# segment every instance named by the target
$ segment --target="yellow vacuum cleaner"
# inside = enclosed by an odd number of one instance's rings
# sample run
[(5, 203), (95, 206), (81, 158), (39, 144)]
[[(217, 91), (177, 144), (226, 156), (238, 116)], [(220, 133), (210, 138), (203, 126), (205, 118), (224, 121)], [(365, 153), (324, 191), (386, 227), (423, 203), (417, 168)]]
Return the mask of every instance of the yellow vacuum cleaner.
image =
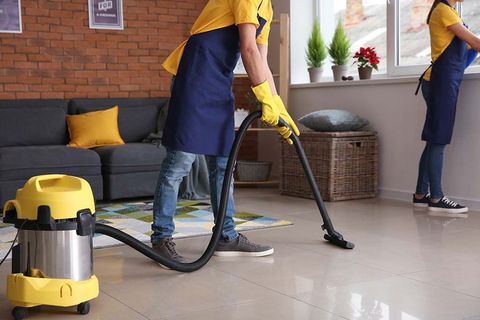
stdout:
[(46, 175), (30, 178), (23, 188), (17, 191), (15, 200), (8, 201), (4, 207), (4, 222), (14, 224), (18, 231), (18, 244), (12, 248), (12, 274), (8, 275), (7, 284), (7, 297), (14, 307), (12, 314), (15, 320), (27, 318), (29, 308), (45, 305), (66, 307), (77, 306), (77, 311), (81, 314), (87, 314), (90, 309), (89, 301), (97, 297), (99, 293), (98, 279), (93, 274), (92, 241), (95, 225), (94, 209), (95, 210), (93, 195), (89, 184), (81, 178), (63, 175)]

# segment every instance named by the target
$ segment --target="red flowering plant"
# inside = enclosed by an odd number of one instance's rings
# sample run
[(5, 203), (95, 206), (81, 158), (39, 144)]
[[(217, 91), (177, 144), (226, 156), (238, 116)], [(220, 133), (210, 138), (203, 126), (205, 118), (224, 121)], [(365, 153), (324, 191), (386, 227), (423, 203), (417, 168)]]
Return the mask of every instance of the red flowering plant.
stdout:
[(370, 67), (378, 71), (378, 65), (380, 61), (380, 59), (375, 51), (375, 47), (361, 47), (355, 54), (352, 58), (358, 59), (353, 63), (357, 63), (358, 67), (361, 68)]

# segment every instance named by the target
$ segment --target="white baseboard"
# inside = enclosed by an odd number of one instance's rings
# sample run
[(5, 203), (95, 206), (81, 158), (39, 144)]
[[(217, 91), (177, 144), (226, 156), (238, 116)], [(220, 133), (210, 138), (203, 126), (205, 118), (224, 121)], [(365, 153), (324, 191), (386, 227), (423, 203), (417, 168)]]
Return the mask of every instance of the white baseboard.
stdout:
[[(408, 202), (412, 202), (412, 192), (410, 191), (400, 190), (381, 188), (379, 190), (379, 197), (381, 198), (397, 200)], [(449, 198), (461, 204), (466, 206), (470, 209), (476, 210), (480, 210), (480, 199), (470, 199), (462, 197), (452, 196), (448, 195)]]

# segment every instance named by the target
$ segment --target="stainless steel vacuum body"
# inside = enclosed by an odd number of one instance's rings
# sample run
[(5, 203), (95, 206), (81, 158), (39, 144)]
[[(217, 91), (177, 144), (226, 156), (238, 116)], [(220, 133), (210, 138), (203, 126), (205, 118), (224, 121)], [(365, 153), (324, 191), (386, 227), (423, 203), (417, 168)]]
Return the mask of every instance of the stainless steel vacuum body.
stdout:
[(28, 269), (29, 263), (31, 268), (38, 269), (45, 277), (69, 279), (76, 281), (80, 281), (89, 279), (93, 276), (92, 238), (90, 235), (78, 236), (76, 230), (60, 230), (54, 231), (32, 230), (20, 230), (19, 235), (19, 271), (23, 271)]

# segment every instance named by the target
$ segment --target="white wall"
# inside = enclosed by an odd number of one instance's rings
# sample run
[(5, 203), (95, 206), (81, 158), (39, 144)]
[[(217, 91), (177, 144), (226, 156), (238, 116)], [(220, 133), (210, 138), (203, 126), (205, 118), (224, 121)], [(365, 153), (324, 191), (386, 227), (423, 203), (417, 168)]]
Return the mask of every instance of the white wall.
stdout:
[[(410, 200), (415, 187), (418, 168), (418, 161), (424, 145), (420, 138), (425, 116), (425, 105), (422, 97), (413, 95), (417, 82), (414, 77), (407, 80), (397, 80), (390, 84), (387, 80), (362, 80), (351, 84), (321, 85), (296, 85), (290, 89), (290, 112), (295, 119), (305, 114), (319, 109), (334, 108), (345, 109), (369, 120), (378, 133), (380, 150), (379, 182), (380, 196), (405, 200)], [(463, 84), (459, 101), (453, 142), (446, 150), (443, 183), (446, 194), (475, 208), (480, 208), (480, 128), (477, 124), (480, 120), (480, 78), (469, 75)]]

